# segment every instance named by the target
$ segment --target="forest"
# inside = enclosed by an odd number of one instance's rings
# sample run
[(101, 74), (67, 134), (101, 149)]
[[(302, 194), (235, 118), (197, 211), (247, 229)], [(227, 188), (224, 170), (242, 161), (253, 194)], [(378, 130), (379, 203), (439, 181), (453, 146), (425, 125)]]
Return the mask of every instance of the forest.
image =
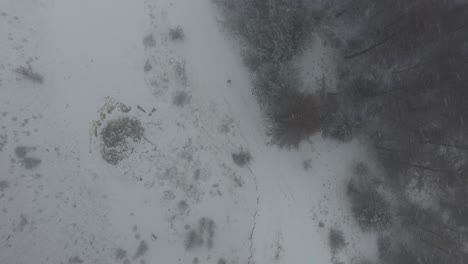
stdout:
[[(324, 137), (343, 142), (358, 140), (367, 146), (381, 168), (381, 176), (369, 173), (366, 162), (356, 164), (347, 192), (353, 215), (361, 230), (378, 233), (379, 263), (397, 264), (410, 263), (465, 263), (468, 258), (468, 130), (465, 119), (468, 115), (468, 73), (468, 2), (453, 0), (399, 0), (393, 1), (347, 0), (321, 1), (295, 0), (214, 0), (225, 16), (224, 24), (243, 46), (244, 63), (251, 71), (255, 85), (253, 92), (264, 112), (265, 122), (273, 143), (286, 148), (294, 148), (318, 132)], [(328, 87), (324, 79), (315, 91), (309, 92), (299, 88), (304, 85), (293, 62), (314, 42), (320, 35), (335, 52), (336, 74), (336, 87)], [(416, 198), (416, 194), (425, 196), (424, 204)]]

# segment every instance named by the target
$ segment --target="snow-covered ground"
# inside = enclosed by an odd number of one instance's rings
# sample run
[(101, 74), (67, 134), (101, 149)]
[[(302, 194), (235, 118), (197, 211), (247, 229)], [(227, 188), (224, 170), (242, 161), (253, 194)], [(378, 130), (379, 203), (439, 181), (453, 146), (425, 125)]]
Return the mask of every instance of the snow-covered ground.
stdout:
[[(346, 185), (351, 164), (366, 158), (366, 150), (357, 142), (341, 144), (314, 136), (297, 150), (288, 150), (269, 145), (262, 122), (262, 115), (251, 92), (252, 86), (249, 72), (242, 64), (239, 49), (218, 21), (215, 6), (208, 0), (80, 0), (5, 0), (0, 2), (0, 213), (0, 263), (290, 263), (328, 263), (351, 260), (363, 256), (374, 257), (374, 240), (360, 232), (351, 218), (346, 200)], [(145, 131), (142, 139), (131, 143), (126, 157), (113, 166), (102, 158), (103, 143), (101, 133), (108, 122), (124, 116), (140, 121)], [(342, 230), (348, 246), (335, 257), (329, 246), (329, 228)], [(247, 166), (239, 166), (233, 161), (232, 152), (249, 151), (253, 158)], [(318, 63), (310, 74), (317, 77), (324, 74)], [(323, 55), (319, 50), (313, 50), (306, 56)], [(179, 38), (177, 28), (182, 29), (183, 36)]]

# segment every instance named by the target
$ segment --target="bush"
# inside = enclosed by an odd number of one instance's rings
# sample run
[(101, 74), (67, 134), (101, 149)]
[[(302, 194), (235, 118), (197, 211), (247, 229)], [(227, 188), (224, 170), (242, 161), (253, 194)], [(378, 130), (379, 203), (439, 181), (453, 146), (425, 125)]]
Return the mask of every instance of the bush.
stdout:
[(315, 21), (310, 8), (301, 0), (216, 0), (215, 2), (224, 10), (226, 26), (242, 38), (252, 48), (262, 61), (267, 62), (278, 61), (287, 61), (300, 52), (311, 31), (311, 27)]
[(177, 92), (176, 92), (173, 98), (173, 104), (180, 107), (185, 105), (189, 103), (191, 101), (191, 97), (187, 92), (183, 91), (179, 91)]
[(319, 130), (320, 124), (319, 115), (315, 109), (316, 105), (313, 96), (299, 92), (300, 82), (300, 77), (296, 69), (290, 65), (289, 61), (296, 55), (301, 53), (304, 44), (308, 39), (314, 23), (314, 16), (310, 7), (301, 0), (214, 0), (224, 11), (226, 26), (242, 38), (243, 42), (247, 44), (244, 53), (244, 61), (247, 67), (256, 73), (255, 78), (254, 93), (266, 115), (267, 126), (273, 142), (281, 146), (292, 147), (297, 147), (302, 140)]
[(359, 186), (351, 180), (348, 186), (348, 194), (350, 198), (352, 214), (361, 229), (365, 231), (376, 230), (382, 230), (388, 228), (392, 222), (392, 215), (390, 211), (390, 204), (376, 191), (369, 186)]
[(109, 163), (115, 165), (129, 154), (130, 148), (129, 144), (131, 140), (135, 142), (139, 142), (143, 138), (144, 134), (144, 129), (141, 123), (138, 119), (127, 117), (122, 117), (115, 120), (109, 121), (103, 129), (102, 128), (101, 134), (103, 145), (101, 151), (102, 157)]
[(350, 117), (346, 114), (342, 112), (338, 112), (338, 113), (330, 115), (323, 121), (322, 132), (323, 136), (327, 138), (328, 137), (333, 138), (342, 142), (348, 142), (353, 139), (357, 132), (362, 126), (360, 122)]
[(17, 67), (19, 68), (15, 69), (15, 72), (23, 78), (31, 81), (35, 83), (42, 84), (44, 80), (44, 77), (40, 74), (36, 72), (32, 69), (31, 65), (28, 65), (28, 67)]
[(356, 176), (368, 176), (369, 174), (369, 169), (368, 165), (364, 162), (362, 161), (358, 161), (360, 162), (356, 162), (353, 166), (353, 174)]
[(271, 106), (271, 112), (269, 115), (270, 133), (273, 138), (273, 142), (283, 147), (297, 147), (301, 141), (307, 138), (316, 132), (320, 130), (320, 121), (317, 110), (315, 107), (315, 101), (312, 95), (302, 93), (295, 90), (285, 90), (275, 105)]
[(329, 245), (332, 252), (332, 254), (336, 254), (346, 246), (346, 242), (342, 231), (335, 229), (330, 229), (329, 236)]
[(240, 150), (240, 151), (236, 153), (232, 153), (231, 157), (235, 164), (236, 164), (241, 167), (248, 166), (252, 159), (250, 152), (244, 150)]
[(180, 41), (184, 40), (185, 36), (185, 35), (181, 26), (177, 26), (177, 27), (169, 29), (169, 36), (172, 41)]
[(151, 48), (156, 46), (156, 41), (153, 36), (153, 35), (150, 34), (150, 35), (145, 36), (143, 40), (143, 44), (145, 48)]

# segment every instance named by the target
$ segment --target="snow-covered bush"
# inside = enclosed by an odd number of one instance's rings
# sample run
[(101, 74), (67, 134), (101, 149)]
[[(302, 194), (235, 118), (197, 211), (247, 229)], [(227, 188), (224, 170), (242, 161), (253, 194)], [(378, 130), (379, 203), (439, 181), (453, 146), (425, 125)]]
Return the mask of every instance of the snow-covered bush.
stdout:
[(365, 231), (386, 229), (392, 222), (392, 217), (390, 204), (382, 197), (383, 196), (371, 187), (364, 184), (359, 184), (355, 181), (351, 181), (348, 185), (348, 195), (350, 199), (352, 213), (360, 228)]
[(169, 32), (169, 37), (171, 41), (180, 41), (184, 40), (185, 36), (184, 32), (181, 26), (176, 26), (178, 27), (170, 28), (168, 34)]
[(239, 152), (233, 153), (231, 155), (232, 159), (237, 166), (243, 167), (249, 165), (252, 159), (251, 153), (245, 150), (240, 150)]

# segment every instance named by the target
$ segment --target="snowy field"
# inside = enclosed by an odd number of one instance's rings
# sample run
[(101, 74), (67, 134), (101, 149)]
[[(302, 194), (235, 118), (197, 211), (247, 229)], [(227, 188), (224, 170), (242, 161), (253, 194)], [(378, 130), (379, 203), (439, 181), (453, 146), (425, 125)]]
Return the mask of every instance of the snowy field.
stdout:
[[(215, 5), (208, 0), (2, 0), (0, 4), (0, 210), (0, 263), (10, 264), (23, 263), (130, 263), (297, 264), (352, 263), (363, 257), (375, 259), (375, 237), (360, 231), (351, 217), (345, 196), (350, 164), (366, 159), (367, 151), (356, 140), (346, 144), (325, 140), (318, 134), (303, 142), (298, 149), (282, 149), (270, 144), (264, 128), (262, 114), (252, 92), (251, 75), (243, 64), (237, 42), (222, 27)], [(313, 79), (324, 74), (333, 75), (333, 68), (326, 55), (333, 56), (317, 43), (299, 62), (309, 69), (303, 72), (305, 78)], [(347, 242), (343, 250), (330, 249), (330, 229), (342, 230)], [(112, 126), (126, 133), (125, 141), (108, 129)], [(252, 159), (241, 156), (248, 152)]]

